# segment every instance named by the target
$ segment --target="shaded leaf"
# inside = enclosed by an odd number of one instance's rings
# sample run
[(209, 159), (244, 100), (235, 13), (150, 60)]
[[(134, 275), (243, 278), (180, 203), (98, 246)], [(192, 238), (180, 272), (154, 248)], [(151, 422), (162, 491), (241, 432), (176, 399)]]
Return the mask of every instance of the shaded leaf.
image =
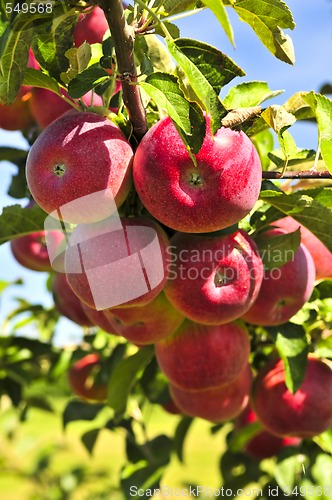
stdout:
[(192, 423), (193, 423), (193, 419), (192, 417), (184, 416), (180, 421), (176, 428), (174, 438), (174, 449), (176, 454), (178, 458), (182, 464), (184, 462), (183, 453), (184, 443), (189, 430)]
[(53, 19), (46, 23), (44, 22), (35, 26), (32, 44), (34, 54), (40, 66), (49, 72), (50, 76), (58, 80), (60, 79), (60, 74), (67, 71), (69, 64), (68, 60), (65, 54), (67, 50), (71, 48), (73, 44), (73, 33), (78, 17), (74, 9), (67, 10), (65, 5), (58, 4), (53, 11)]
[[(261, 192), (260, 199), (268, 203), (284, 213), (291, 216), (310, 230), (319, 238), (330, 251), (332, 251), (332, 235), (330, 230), (332, 223), (332, 211), (330, 207), (332, 202), (332, 189), (325, 188), (315, 188), (317, 189), (299, 191), (291, 194), (286, 194), (282, 192), (269, 190)], [(321, 193), (326, 189), (326, 193)]]
[(81, 436), (81, 440), (86, 449), (90, 455), (92, 455), (94, 447), (96, 443), (100, 430), (101, 429), (97, 428), (86, 432)]
[(308, 344), (305, 332), (302, 326), (291, 323), (287, 323), (282, 325), (268, 328), (269, 332), (275, 340), (278, 352), (283, 361), (285, 370), (287, 388), (294, 394), (303, 382), (306, 370), (308, 350)]
[(255, 239), (255, 241), (258, 246), (259, 252), (266, 269), (274, 269), (282, 266), (294, 258), (295, 253), (298, 249), (301, 242), (301, 236), (300, 229), (298, 229), (294, 232), (285, 234), (280, 234), (271, 236), (264, 233), (259, 234)]
[(124, 466), (121, 472), (121, 487), (124, 493), (126, 499), (129, 498), (151, 499), (150, 491), (159, 488), (161, 479), (164, 471), (164, 467), (159, 467), (148, 465), (145, 461), (141, 461), (134, 464)]
[(26, 21), (18, 31), (10, 30), (6, 39), (5, 47), (2, 47), (2, 53), (0, 61), (0, 103), (5, 104), (11, 104), (15, 99), (21, 87), (26, 69), (29, 55), (29, 50), (32, 38), (33, 32), (29, 21)]
[(69, 95), (73, 98), (79, 98), (94, 88), (99, 84), (109, 79), (109, 76), (105, 70), (97, 63), (97, 64), (91, 66), (77, 75), (76, 77), (71, 80), (68, 85), (68, 91)]
[(4, 146), (6, 147), (0, 147), (0, 161), (9, 161), (15, 163), (20, 160), (25, 160), (27, 156), (28, 152), (28, 151), (23, 150), (15, 148)]
[(91, 421), (95, 419), (98, 414), (105, 406), (104, 404), (93, 404), (78, 400), (71, 400), (67, 405), (63, 413), (62, 419), (63, 421), (63, 428), (65, 429), (68, 424), (72, 422), (80, 420)]
[(31, 68), (27, 68), (24, 78), (24, 85), (43, 88), (50, 90), (60, 95), (60, 89), (59, 85), (55, 79), (44, 73), (42, 71)]
[(38, 231), (44, 230), (44, 222), (47, 215), (38, 205), (36, 205), (30, 208), (23, 208), (19, 205), (13, 205), (4, 208), (2, 213), (0, 216), (0, 245), (14, 238)]
[(191, 61), (213, 88), (216, 94), (219, 94), (222, 87), (228, 83), (236, 77), (245, 75), (245, 72), (233, 61), (226, 55), (218, 49), (210, 45), (197, 40), (181, 38), (175, 41), (176, 45), (187, 58)]

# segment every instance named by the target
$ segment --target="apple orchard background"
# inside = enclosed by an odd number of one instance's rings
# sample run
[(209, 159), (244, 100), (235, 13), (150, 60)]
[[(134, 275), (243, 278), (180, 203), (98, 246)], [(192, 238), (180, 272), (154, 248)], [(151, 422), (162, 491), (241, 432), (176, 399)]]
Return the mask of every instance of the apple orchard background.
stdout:
[[(226, 36), (211, 13), (207, 11), (200, 14), (177, 22), (183, 37), (195, 38), (213, 45), (222, 50), (234, 59), (236, 63), (246, 71), (246, 76), (240, 81), (258, 80), (267, 81), (271, 90), (284, 89), (284, 93), (274, 99), (273, 104), (280, 104), (299, 90), (319, 90), (323, 84), (332, 82), (332, 2), (328, 0), (288, 0), (287, 4), (291, 10), (297, 25), (292, 35), (295, 48), (296, 62), (294, 67), (285, 64), (272, 56), (263, 46), (250, 28), (239, 21), (234, 11), (228, 12), (234, 29), (236, 49), (232, 48)], [(15, 297), (28, 298), (31, 302), (51, 306), (52, 302), (51, 294), (45, 292), (47, 274), (31, 272), (18, 265), (13, 258), (8, 243), (0, 247), (0, 280), (12, 282), (20, 278), (24, 281), (22, 285), (10, 287), (1, 295), (0, 310), (0, 325), (5, 317), (15, 306)], [(317, 149), (317, 131), (315, 126), (308, 123), (297, 122), (292, 128), (292, 133), (299, 147)], [(81, 329), (63, 317), (57, 325), (55, 342), (62, 346), (80, 341)], [(11, 176), (16, 170), (16, 166), (2, 161), (0, 173), (0, 211), (3, 207), (19, 202), (6, 195)], [(13, 146), (27, 148), (27, 144), (19, 132), (6, 132), (0, 129), (0, 146)], [(207, 450), (198, 450), (205, 443), (198, 440), (196, 444), (197, 457), (196, 470), (200, 470), (199, 462), (206, 459)], [(25, 335), (33, 335), (33, 327), (25, 326), (19, 332)], [(177, 474), (181, 481), (185, 474), (179, 465)], [(205, 477), (206, 484), (215, 479), (212, 474)], [(24, 498), (14, 493), (13, 499)], [(87, 459), (86, 454), (81, 450), (82, 458)], [(228, 86), (223, 89), (223, 94), (226, 95)], [(26, 205), (26, 200), (20, 200), (22, 205)], [(209, 453), (213, 455), (213, 449)], [(2, 496), (0, 488), (0, 500)]]

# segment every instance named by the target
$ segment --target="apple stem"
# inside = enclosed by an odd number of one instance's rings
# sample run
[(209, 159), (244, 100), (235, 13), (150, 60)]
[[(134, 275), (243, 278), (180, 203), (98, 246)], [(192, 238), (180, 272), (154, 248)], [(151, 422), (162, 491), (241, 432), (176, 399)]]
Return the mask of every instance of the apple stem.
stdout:
[(99, 0), (99, 5), (103, 10), (108, 23), (114, 44), (120, 78), (122, 84), (123, 100), (128, 112), (130, 122), (132, 123), (134, 136), (138, 143), (147, 131), (147, 125), (145, 109), (142, 103), (139, 86), (134, 84), (137, 82), (137, 71), (134, 59), (134, 48), (135, 32), (134, 27), (128, 25), (125, 15), (122, 0)]
[(262, 179), (281, 179), (279, 180), (288, 179), (303, 179), (307, 178), (316, 179), (332, 179), (332, 174), (328, 171), (305, 170), (303, 171), (288, 171), (282, 174), (282, 172), (270, 171), (262, 171)]

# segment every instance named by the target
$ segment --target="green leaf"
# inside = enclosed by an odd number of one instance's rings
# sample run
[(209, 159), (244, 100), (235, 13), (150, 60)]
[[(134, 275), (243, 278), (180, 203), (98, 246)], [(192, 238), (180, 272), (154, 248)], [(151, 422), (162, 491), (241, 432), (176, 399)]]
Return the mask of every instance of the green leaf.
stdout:
[[(305, 226), (319, 238), (330, 251), (332, 251), (332, 235), (330, 230), (332, 223), (332, 212), (331, 208), (332, 200), (332, 189), (326, 188), (319, 188), (310, 190), (300, 190), (295, 193), (287, 194), (276, 191), (262, 191), (260, 195), (260, 199), (267, 202), (285, 214), (290, 215), (301, 224)], [(326, 190), (323, 196), (321, 193)]]
[(7, 161), (15, 163), (20, 160), (25, 160), (27, 156), (28, 152), (28, 151), (23, 150), (15, 148), (4, 146), (6, 147), (0, 147), (0, 162), (3, 161)]
[[(297, 482), (297, 478), (301, 477), (303, 473), (303, 463), (305, 457), (301, 454), (296, 454), (290, 449), (286, 455), (287, 456), (281, 456), (278, 460), (275, 469), (275, 479), (282, 490), (287, 492), (292, 490)], [(290, 494), (291, 498), (294, 496)]]
[(250, 25), (258, 37), (265, 46), (274, 56), (283, 61), (293, 65), (295, 61), (293, 44), (289, 36), (284, 34), (281, 28), (285, 28), (294, 29), (295, 25), (291, 12), (286, 4), (280, 0), (237, 0), (236, 2), (232, 2), (232, 6), (238, 14), (241, 20)]
[(327, 453), (328, 453), (332, 454), (332, 427), (325, 432), (313, 438), (313, 442), (314, 441)]
[(19, 205), (13, 205), (4, 208), (2, 213), (0, 216), (0, 245), (14, 238), (38, 231), (44, 230), (44, 222), (47, 215), (38, 205), (36, 205), (30, 208), (23, 208)]
[(137, 379), (138, 375), (153, 357), (154, 351), (152, 346), (146, 346), (133, 355), (119, 362), (114, 369), (109, 381), (108, 401), (109, 405), (113, 408), (116, 413), (120, 413), (125, 411), (130, 392)]
[[(121, 487), (124, 494), (124, 498), (140, 499), (151, 500), (151, 492), (160, 487), (160, 483), (164, 471), (164, 467), (157, 467), (152, 465), (148, 465), (147, 462), (142, 460), (134, 464), (131, 464), (124, 466), (121, 472)], [(132, 491), (133, 486), (137, 487)]]
[(269, 333), (276, 339), (276, 347), (284, 364), (286, 379), (286, 386), (293, 394), (298, 390), (304, 379), (307, 365), (308, 345), (305, 332), (302, 326), (291, 323), (287, 323), (282, 325), (268, 328)]
[(26, 403), (29, 407), (32, 407), (37, 408), (51, 413), (55, 412), (52, 406), (49, 402), (48, 400), (43, 397), (37, 396), (31, 396), (27, 398)]
[(106, 405), (97, 403), (99, 404), (88, 403), (83, 401), (77, 400), (71, 400), (67, 405), (63, 413), (62, 419), (63, 421), (63, 428), (65, 429), (68, 424), (72, 422), (80, 420), (91, 421), (95, 419), (98, 414)]
[(261, 115), (262, 117), (273, 130), (278, 133), (282, 131), (285, 128), (289, 127), (295, 123), (296, 119), (294, 115), (286, 111), (283, 106), (276, 105), (272, 105), (264, 111)]
[(142, 63), (145, 57), (149, 59), (153, 67), (157, 71), (161, 71), (169, 73), (173, 73), (175, 65), (164, 43), (159, 40), (157, 36), (153, 35), (141, 37), (136, 37), (134, 49), (135, 49), (135, 54), (140, 62)]
[(177, 456), (180, 462), (184, 463), (183, 452), (184, 445), (185, 439), (187, 435), (191, 425), (193, 422), (193, 418), (191, 417), (186, 416), (181, 419), (181, 420), (177, 426), (174, 437), (174, 449)]
[(229, 109), (232, 109), (242, 107), (249, 107), (256, 106), (267, 100), (275, 97), (280, 94), (284, 92), (284, 90), (280, 90), (272, 91), (269, 88), (267, 83), (262, 81), (251, 81), (249, 82), (245, 82), (231, 88), (226, 96), (223, 101), (225, 106)]
[(58, 82), (53, 78), (39, 70), (31, 68), (27, 68), (23, 81), (24, 85), (48, 89), (61, 96), (60, 88)]
[(155, 0), (154, 7), (158, 7), (161, 5), (163, 9), (165, 16), (173, 15), (191, 10), (195, 8), (198, 0)]
[(233, 432), (230, 439), (228, 444), (230, 449), (234, 452), (238, 452), (244, 449), (247, 443), (259, 433), (262, 429), (262, 425), (257, 421), (246, 425), (242, 428)]
[(42, 68), (48, 71), (51, 76), (58, 80), (60, 79), (60, 74), (67, 71), (69, 63), (65, 54), (67, 50), (71, 48), (73, 44), (73, 33), (78, 17), (74, 8), (64, 12), (65, 8), (61, 5), (54, 8), (53, 14), (54, 18), (35, 27), (32, 45), (35, 57)]
[[(166, 21), (162, 21), (164, 22), (162, 23), (167, 30), (169, 34), (170, 34), (172, 38), (179, 38), (180, 36), (180, 30), (177, 25), (174, 24)], [(165, 32), (162, 28), (161, 25), (157, 25), (154, 32), (155, 34), (165, 38)]]
[(294, 232), (285, 234), (280, 234), (271, 236), (264, 233), (258, 235), (255, 239), (255, 241), (258, 246), (259, 252), (266, 269), (273, 269), (282, 266), (294, 258), (294, 255), (298, 249), (301, 242), (301, 237), (300, 228)]
[(227, 111), (221, 102), (217, 94), (214, 90), (212, 86), (205, 77), (200, 70), (180, 49), (176, 44), (180, 41), (175, 42), (167, 39), (167, 45), (171, 54), (184, 72), (193, 90), (202, 104), (206, 112), (211, 116), (213, 134), (220, 128), (221, 120), (227, 113)]
[(29, 50), (32, 38), (33, 31), (30, 25), (30, 21), (25, 22), (20, 30), (17, 31), (11, 30), (6, 39), (6, 44), (3, 49), (0, 64), (0, 103), (5, 104), (11, 104), (15, 99), (21, 87), (26, 69), (29, 55)]
[(69, 63), (69, 67), (66, 73), (61, 73), (61, 78), (64, 83), (68, 84), (70, 80), (71, 80), (77, 76), (77, 74), (85, 70), (88, 66), (92, 56), (91, 47), (87, 42), (85, 42), (77, 48), (75, 47), (68, 49), (65, 54), (68, 59)]
[(100, 430), (100, 428), (96, 428), (86, 432), (81, 436), (81, 440), (86, 449), (90, 455), (92, 455), (94, 447), (96, 443)]
[[(288, 162), (288, 166), (296, 166), (299, 170), (301, 165), (307, 162), (312, 162), (316, 156), (316, 152), (313, 150), (302, 149), (296, 147), (292, 152), (288, 151), (288, 156), (287, 160)], [(276, 150), (271, 150), (268, 153), (268, 158), (280, 168), (284, 166), (285, 162), (285, 155), (281, 148)]]
[(213, 88), (216, 94), (219, 94), (222, 87), (228, 83), (236, 77), (240, 77), (245, 75), (245, 73), (238, 65), (222, 52), (218, 49), (212, 46), (197, 40), (181, 38), (175, 41), (176, 45), (181, 51), (195, 66)]
[(312, 467), (311, 471), (316, 484), (322, 487), (324, 493), (322, 498), (326, 498), (327, 499), (331, 497), (332, 481), (332, 473), (331, 475), (332, 467), (332, 457), (326, 454), (320, 453), (317, 457)]
[(228, 38), (233, 46), (235, 46), (234, 41), (234, 37), (233, 30), (231, 25), (225, 8), (222, 0), (202, 0), (203, 4), (210, 8), (210, 9), (216, 17), (223, 28)]
[(100, 83), (104, 82), (110, 78), (106, 71), (97, 63), (83, 71), (70, 81), (68, 85), (68, 91), (69, 95), (73, 98), (80, 98), (89, 91), (94, 88)]
[(194, 154), (198, 153), (202, 145), (204, 139), (206, 128), (205, 120), (202, 112), (197, 104), (186, 100), (181, 89), (180, 89), (178, 80), (175, 76), (164, 73), (153, 73), (146, 78), (145, 82), (140, 84), (144, 90), (159, 106), (165, 110), (177, 127), (184, 143), (191, 149)]
[(251, 142), (252, 141), (260, 157), (261, 162), (263, 170), (267, 170), (270, 164), (270, 160), (269, 155), (270, 151), (274, 148), (274, 138), (272, 132), (269, 130), (264, 130), (251, 138)]
[(322, 156), (329, 171), (332, 173), (332, 126), (331, 128), (332, 120), (332, 101), (325, 96), (311, 92), (303, 96), (304, 100), (309, 104), (315, 115), (317, 120), (319, 137), (319, 144)]

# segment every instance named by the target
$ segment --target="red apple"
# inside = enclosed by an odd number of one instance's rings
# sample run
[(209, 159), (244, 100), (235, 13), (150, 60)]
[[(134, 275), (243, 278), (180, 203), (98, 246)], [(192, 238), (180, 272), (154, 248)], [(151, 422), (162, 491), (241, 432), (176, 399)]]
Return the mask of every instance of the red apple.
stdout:
[(186, 319), (179, 328), (171, 335), (156, 344), (156, 357), (161, 370), (168, 378), (172, 384), (186, 390), (203, 390), (228, 384), (238, 378), (247, 365), (250, 351), (250, 340), (246, 328), (239, 323), (234, 322), (222, 325), (211, 326), (194, 323)]
[(64, 238), (62, 231), (51, 231), (47, 233), (44, 231), (39, 231), (18, 238), (11, 241), (10, 243), (12, 252), (16, 260), (23, 266), (31, 270), (35, 271), (50, 272), (52, 269), (47, 248), (47, 244), (55, 248), (59, 247)]
[(292, 232), (300, 228), (301, 236), (301, 241), (308, 249), (314, 261), (316, 272), (316, 279), (332, 278), (332, 253), (327, 248), (311, 231), (291, 217), (289, 216), (272, 223), (288, 232)]
[[(32, 92), (32, 97), (30, 101), (30, 108), (36, 122), (40, 128), (46, 128), (48, 125), (68, 111), (73, 109), (71, 105), (54, 92), (43, 88), (34, 88)], [(64, 96), (69, 97), (65, 90), (61, 89), (61, 92)]]
[(31, 96), (30, 88), (22, 86), (16, 98), (12, 104), (8, 105), (2, 104), (0, 102), (0, 128), (12, 131), (16, 130), (20, 130), (24, 131), (31, 127), (34, 123), (34, 119), (31, 113), (29, 103)]
[(153, 219), (146, 217), (118, 218), (113, 217), (94, 224), (77, 225), (69, 240), (69, 246), (66, 253), (65, 266), (69, 283), (76, 295), (84, 302), (91, 307), (100, 310), (121, 306), (145, 305), (152, 301), (161, 291), (165, 287), (168, 275), (167, 262), (168, 238), (162, 229)]
[(305, 377), (303, 383), (294, 395), (288, 390), (285, 383), (285, 373), (283, 361), (279, 359), (272, 360), (259, 372), (253, 385), (252, 398), (252, 407), (258, 418), (266, 430), (278, 436), (284, 437), (291, 436), (306, 438), (312, 437), (325, 431), (332, 426), (332, 370), (326, 363), (313, 357), (309, 357)]
[(68, 374), (68, 382), (73, 392), (77, 395), (85, 399), (99, 401), (105, 401), (107, 398), (108, 385), (102, 378), (100, 359), (99, 354), (90, 354), (83, 357), (70, 368)]
[(261, 183), (262, 172), (259, 157), (249, 138), (242, 132), (234, 131), (228, 128), (220, 128), (213, 138), (210, 131), (209, 118), (207, 121), (206, 134), (202, 148), (196, 156), (197, 166), (195, 166), (171, 119), (167, 117), (154, 125), (143, 138), (136, 151), (133, 170), (136, 189), (144, 205), (154, 217), (166, 225), (178, 231), (198, 233), (215, 231), (233, 225), (248, 214), (258, 199)]
[(155, 343), (165, 338), (176, 330), (185, 319), (183, 315), (168, 302), (164, 294), (160, 293), (159, 295), (145, 306), (141, 306), (121, 308), (114, 308), (108, 311), (110, 317), (110, 321), (117, 333), (137, 345), (146, 345)]
[(165, 411), (173, 415), (178, 415), (182, 414), (181, 410), (179, 408), (171, 398), (167, 402), (161, 405)]
[(114, 328), (112, 324), (105, 313), (108, 311), (98, 311), (95, 309), (90, 307), (83, 302), (80, 301), (82, 308), (86, 315), (92, 323), (94, 325), (100, 328), (106, 332), (111, 334), (118, 335)]
[(248, 402), (252, 379), (251, 371), (248, 364), (238, 378), (231, 383), (223, 386), (205, 390), (192, 392), (181, 389), (173, 385), (170, 386), (170, 393), (175, 403), (183, 413), (195, 417), (199, 417), (214, 422), (226, 421), (234, 418), (241, 412)]
[(80, 15), (74, 31), (74, 38), (75, 46), (78, 47), (85, 41), (89, 43), (89, 44), (100, 43), (103, 41), (103, 37), (108, 28), (108, 24), (103, 11), (100, 7), (96, 6), (90, 13), (85, 15), (83, 14)]
[(118, 127), (105, 118), (93, 113), (77, 112), (73, 111), (64, 115), (46, 128), (39, 136), (31, 148), (27, 158), (26, 175), (29, 188), (36, 202), (48, 213), (67, 222), (78, 223), (87, 223), (106, 218), (120, 206), (125, 199), (130, 189), (131, 183), (131, 166), (133, 155), (132, 148)]
[[(282, 448), (286, 446), (297, 446), (301, 441), (298, 437), (292, 437), (282, 438), (274, 435), (265, 430), (259, 432), (248, 441), (245, 446), (245, 452), (252, 457), (260, 460), (277, 455)], [(257, 418), (253, 410), (252, 410), (249, 404), (242, 413), (237, 418), (235, 424), (235, 429), (239, 430), (249, 424), (256, 422)]]
[(59, 312), (74, 322), (82, 326), (93, 326), (94, 324), (88, 317), (85, 312), (80, 301), (72, 291), (69, 285), (65, 273), (55, 273), (53, 279), (51, 288), (55, 304)]
[[(263, 280), (257, 299), (249, 310), (244, 314), (242, 318), (249, 323), (266, 326), (278, 325), (286, 322), (295, 314), (300, 310), (310, 297), (314, 287), (315, 275), (315, 268), (313, 260), (309, 252), (302, 243), (289, 262), (283, 265), (266, 271)], [(274, 229), (265, 234), (269, 237), (285, 233), (285, 231), (278, 229)]]
[(178, 233), (171, 239), (172, 259), (173, 264), (165, 291), (167, 297), (172, 304), (187, 317), (194, 321), (206, 324), (216, 324), (227, 323), (238, 318), (249, 309), (257, 297), (263, 279), (263, 264), (255, 244), (245, 231), (240, 230), (230, 234), (216, 237)]

